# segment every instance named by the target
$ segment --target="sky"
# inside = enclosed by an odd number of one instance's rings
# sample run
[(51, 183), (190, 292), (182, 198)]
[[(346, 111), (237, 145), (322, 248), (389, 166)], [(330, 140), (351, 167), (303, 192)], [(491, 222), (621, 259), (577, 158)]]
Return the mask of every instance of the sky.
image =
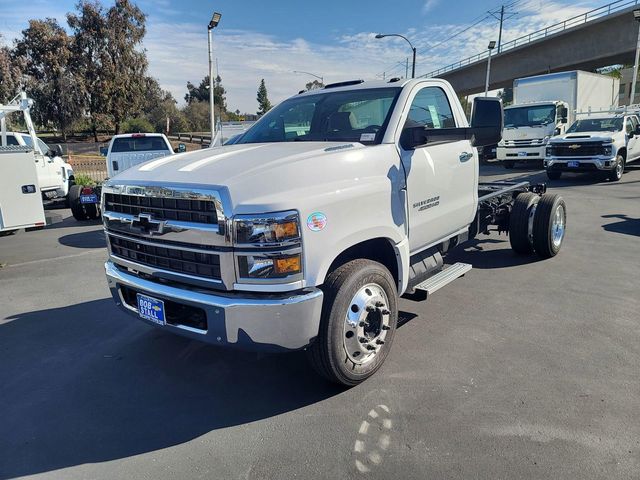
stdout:
[[(405, 40), (397, 38), (374, 39), (376, 33), (397, 33), (408, 37), (417, 49), (416, 75), (421, 75), (485, 50), (489, 41), (498, 38), (498, 21), (486, 13), (500, 7), (499, 1), (459, 0), (324, 0), (320, 2), (233, 0), (204, 1), (200, 0), (136, 0), (135, 2), (147, 16), (147, 32), (144, 43), (149, 62), (149, 72), (183, 104), (187, 81), (198, 84), (208, 71), (207, 42), (207, 25), (214, 9), (222, 14), (220, 24), (214, 31), (214, 54), (226, 94), (228, 110), (253, 113), (257, 110), (256, 92), (261, 79), (265, 80), (270, 100), (274, 104), (298, 92), (315, 77), (297, 71), (306, 71), (322, 77), (325, 83), (361, 78), (365, 80), (405, 76), (406, 61), (412, 53)], [(503, 42), (604, 5), (607, 0), (568, 2), (561, 0), (504, 0), (512, 6), (506, 10), (514, 14), (504, 22)], [(76, 0), (0, 0), (0, 30), (4, 43), (10, 44), (27, 25), (29, 19), (51, 17), (66, 27), (66, 13), (74, 11)], [(107, 7), (113, 0), (100, 0)]]

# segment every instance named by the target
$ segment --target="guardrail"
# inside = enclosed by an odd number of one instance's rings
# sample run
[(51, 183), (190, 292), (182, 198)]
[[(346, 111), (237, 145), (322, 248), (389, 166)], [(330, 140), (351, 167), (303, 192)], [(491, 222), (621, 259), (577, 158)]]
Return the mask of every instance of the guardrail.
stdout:
[[(582, 25), (597, 19), (605, 17), (609, 15), (639, 4), (640, 0), (619, 0), (570, 18), (566, 20), (522, 36), (502, 44), (500, 50), (500, 54), (512, 49), (547, 37), (577, 26)], [(454, 63), (440, 68), (431, 72), (420, 76), (421, 77), (432, 78), (443, 74), (475, 63), (488, 57), (488, 51), (485, 51)]]

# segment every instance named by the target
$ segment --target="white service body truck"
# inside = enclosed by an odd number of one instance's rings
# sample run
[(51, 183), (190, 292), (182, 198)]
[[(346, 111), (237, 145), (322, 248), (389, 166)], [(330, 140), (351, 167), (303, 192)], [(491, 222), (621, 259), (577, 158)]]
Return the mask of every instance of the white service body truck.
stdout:
[[(113, 136), (107, 147), (100, 147), (100, 154), (106, 157), (107, 174), (109, 178), (131, 167), (153, 159), (174, 154), (171, 144), (165, 135), (160, 133), (127, 133)], [(80, 221), (97, 219), (100, 215), (100, 200), (101, 186), (84, 185), (75, 187), (70, 195), (69, 205), (75, 219)], [(180, 151), (187, 149), (180, 143)]]
[[(51, 223), (53, 216), (46, 217), (42, 200), (48, 191), (53, 198), (59, 194), (66, 194), (67, 186), (61, 184), (61, 179), (51, 169), (51, 163), (63, 170), (67, 164), (61, 160), (57, 163), (47, 147), (45, 154), (38, 145), (40, 141), (36, 136), (29, 110), (34, 102), (22, 92), (6, 105), (0, 105), (0, 235), (12, 233), (22, 228), (28, 229), (45, 227), (46, 223)], [(12, 114), (22, 114), (29, 133), (26, 134), (7, 132), (7, 117)], [(72, 179), (72, 172), (69, 168), (66, 180)]]
[(545, 157), (546, 145), (551, 137), (563, 134), (568, 126), (574, 122), (576, 111), (598, 110), (609, 109), (618, 104), (619, 80), (612, 77), (581, 71), (570, 71), (517, 79), (513, 82), (513, 105), (505, 107), (503, 139), (498, 145), (497, 158), (507, 168), (512, 168), (517, 161), (537, 160), (542, 161)]
[(270, 110), (235, 144), (160, 158), (132, 168), (110, 179), (102, 188), (103, 218), (110, 256), (104, 267), (114, 301), (129, 313), (159, 328), (216, 345), (278, 351), (306, 349), (315, 368), (328, 379), (351, 386), (372, 375), (384, 362), (398, 325), (398, 296), (409, 293), (434, 292), (472, 268), (462, 262), (445, 268), (443, 259), (449, 251), (491, 227), (508, 233), (514, 251), (549, 258), (559, 252), (565, 233), (566, 207), (561, 197), (545, 193), (545, 186), (523, 183), (479, 183), (478, 146), (498, 143), (501, 134), (502, 110), (499, 99), (476, 98), (470, 127), (451, 84), (439, 79), (393, 80), (389, 82), (343, 82), (294, 96)]
[(566, 134), (552, 138), (546, 149), (546, 156), (544, 164), (548, 178), (552, 180), (559, 179), (563, 172), (585, 172), (599, 174), (602, 178), (612, 181), (620, 181), (628, 163), (640, 160), (640, 117), (635, 109), (624, 108), (616, 111), (592, 113), (586, 112), (578, 114), (578, 118), (567, 130)]

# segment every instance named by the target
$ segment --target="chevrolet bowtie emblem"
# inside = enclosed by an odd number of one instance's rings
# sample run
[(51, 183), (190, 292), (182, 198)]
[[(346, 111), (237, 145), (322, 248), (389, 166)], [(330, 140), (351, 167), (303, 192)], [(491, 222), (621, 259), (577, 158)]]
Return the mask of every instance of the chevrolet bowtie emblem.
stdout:
[(567, 147), (573, 150), (575, 150), (580, 148), (582, 147), (578, 144), (573, 144)]
[(138, 230), (142, 233), (151, 234), (157, 233), (158, 234), (162, 234), (165, 221), (154, 220), (151, 215), (147, 214), (139, 214), (138, 217), (131, 220), (131, 227)]

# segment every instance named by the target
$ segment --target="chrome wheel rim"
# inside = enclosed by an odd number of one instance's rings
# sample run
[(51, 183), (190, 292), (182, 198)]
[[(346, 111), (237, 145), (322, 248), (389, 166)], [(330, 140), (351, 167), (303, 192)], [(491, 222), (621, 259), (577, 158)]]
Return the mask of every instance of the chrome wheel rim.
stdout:
[(617, 164), (616, 165), (616, 176), (618, 179), (621, 178), (623, 171), (624, 164), (622, 160), (618, 160)]
[(384, 346), (387, 333), (390, 329), (389, 323), (391, 314), (387, 294), (380, 285), (371, 283), (361, 287), (352, 298), (345, 315), (343, 331), (343, 345), (348, 359), (355, 364), (361, 365), (371, 362)]
[(553, 220), (551, 228), (552, 234), (552, 240), (553, 244), (556, 248), (560, 246), (563, 240), (564, 235), (565, 231), (565, 211), (564, 206), (561, 204), (556, 207)]

